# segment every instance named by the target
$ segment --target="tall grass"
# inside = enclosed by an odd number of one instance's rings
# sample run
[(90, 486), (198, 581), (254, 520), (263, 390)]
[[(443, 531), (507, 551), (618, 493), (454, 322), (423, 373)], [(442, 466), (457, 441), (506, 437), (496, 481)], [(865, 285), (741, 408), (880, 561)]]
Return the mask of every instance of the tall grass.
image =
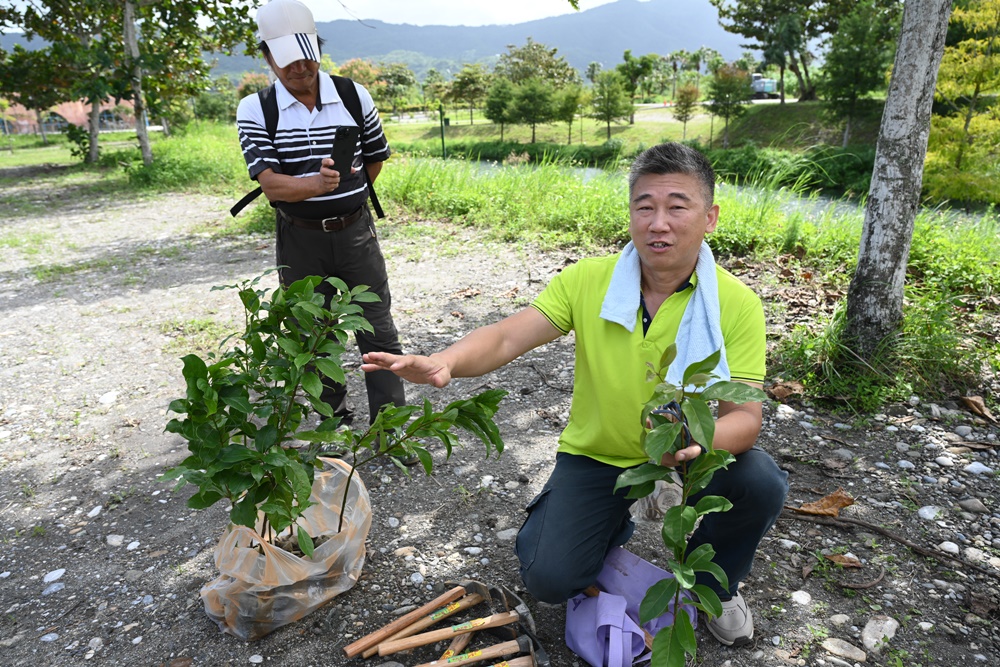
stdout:
[(392, 159), (379, 178), (377, 188), (381, 196), (417, 213), (432, 216), (445, 216), (473, 225), (491, 229), (496, 236), (508, 240), (536, 239), (544, 242), (606, 245), (620, 243), (627, 238), (627, 186), (622, 173), (601, 174), (588, 178), (551, 161), (532, 167), (512, 167), (495, 164), (488, 166), (462, 160), (440, 160), (409, 158)]
[(230, 194), (253, 189), (256, 185), (249, 178), (239, 145), (235, 127), (223, 124), (196, 122), (189, 126), (184, 133), (160, 138), (153, 144), (154, 160), (150, 167), (143, 164), (138, 148), (110, 151), (102, 155), (102, 164), (122, 166), (127, 171), (129, 183), (136, 188), (160, 192), (178, 190), (190, 190)]

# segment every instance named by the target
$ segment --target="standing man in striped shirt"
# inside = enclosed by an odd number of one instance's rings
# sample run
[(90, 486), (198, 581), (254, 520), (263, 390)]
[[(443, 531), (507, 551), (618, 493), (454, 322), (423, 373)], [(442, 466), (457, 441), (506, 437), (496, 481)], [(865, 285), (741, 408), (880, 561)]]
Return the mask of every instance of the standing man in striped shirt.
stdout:
[[(260, 49), (277, 79), (269, 93), (277, 105), (277, 125), (269, 129), (263, 95), (253, 94), (241, 100), (237, 113), (238, 133), (251, 178), (256, 179), (276, 212), (276, 257), (281, 283), (287, 285), (309, 275), (340, 278), (350, 287), (366, 284), (382, 301), (360, 304), (375, 333), (358, 332), (356, 339), (360, 352), (382, 351), (400, 355), (402, 351), (390, 310), (391, 304), (387, 273), (368, 203), (369, 183), (374, 182), (390, 152), (372, 97), (363, 86), (347, 81), (358, 93), (363, 121), (351, 173), (335, 172), (331, 155), (335, 130), (341, 126), (357, 126), (347, 100), (342, 98), (331, 76), (319, 69), (320, 45), (311, 11), (298, 0), (273, 0), (257, 10)], [(384, 404), (405, 405), (403, 384), (392, 372), (366, 374), (370, 420)], [(346, 386), (325, 382), (322, 398), (348, 424), (353, 416), (347, 402)], [(329, 284), (322, 282), (320, 289), (333, 291)]]

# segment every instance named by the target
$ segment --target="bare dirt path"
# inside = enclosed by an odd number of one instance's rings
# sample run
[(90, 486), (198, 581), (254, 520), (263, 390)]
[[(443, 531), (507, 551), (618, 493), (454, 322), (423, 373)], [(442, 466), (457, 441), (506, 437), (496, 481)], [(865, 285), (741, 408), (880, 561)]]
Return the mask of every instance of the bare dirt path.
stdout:
[[(163, 431), (168, 403), (184, 391), (178, 357), (240, 318), (234, 292), (210, 288), (258, 276), (274, 263), (271, 238), (216, 239), (207, 232), (225, 216), (228, 202), (200, 195), (171, 195), (132, 201), (113, 201), (83, 182), (66, 188), (44, 173), (2, 185), (2, 198), (11, 211), (0, 223), (0, 538), (0, 664), (11, 665), (318, 665), (366, 664), (343, 659), (342, 646), (435, 596), (447, 580), (469, 578), (519, 587), (511, 539), (527, 503), (545, 481), (568, 410), (572, 380), (572, 339), (558, 341), (483, 379), (456, 381), (444, 391), (410, 388), (413, 401), (427, 395), (438, 405), (490, 385), (510, 391), (499, 416), (508, 451), (488, 461), (473, 445), (446, 462), (438, 452), (435, 475), (408, 478), (392, 467), (367, 470), (361, 475), (371, 492), (374, 518), (363, 579), (358, 586), (306, 618), (250, 645), (220, 632), (204, 613), (197, 591), (216, 574), (211, 554), (227, 521), (222, 507), (196, 512), (155, 477), (184, 456), (182, 442)], [(932, 549), (949, 549), (978, 568), (919, 556), (882, 533), (855, 525), (847, 530), (789, 519), (780, 521), (763, 546), (745, 591), (758, 620), (755, 644), (738, 650), (725, 649), (699, 629), (699, 665), (1000, 665), (1000, 640), (991, 623), (997, 615), (1000, 535), (996, 479), (997, 459), (997, 429), (947, 405), (931, 406), (917, 399), (873, 419), (854, 422), (804, 406), (768, 405), (762, 445), (791, 472), (790, 505), (813, 501), (841, 486), (858, 500), (846, 513)], [(432, 221), (397, 219), (381, 226), (397, 318), (407, 350), (429, 353), (528, 302), (575, 253), (496, 244), (467, 229)], [(565, 609), (529, 600), (543, 641), (557, 667), (581, 664), (561, 643)], [(656, 524), (641, 523), (630, 548), (649, 559), (663, 560)], [(900, 625), (893, 638), (876, 650), (865, 647), (863, 633), (883, 616)], [(839, 570), (822, 553), (853, 555), (862, 567)], [(396, 660), (410, 666), (440, 655), (427, 648)], [(350, 384), (358, 391), (362, 382), (354, 360)], [(851, 656), (844, 643), (867, 653), (864, 661)], [(752, 280), (754, 267), (737, 268)]]

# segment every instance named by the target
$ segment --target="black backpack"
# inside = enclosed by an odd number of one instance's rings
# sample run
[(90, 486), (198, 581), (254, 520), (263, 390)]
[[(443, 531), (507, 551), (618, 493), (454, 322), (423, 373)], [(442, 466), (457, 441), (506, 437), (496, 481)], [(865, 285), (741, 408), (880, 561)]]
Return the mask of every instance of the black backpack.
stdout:
[[(358, 127), (364, 131), (364, 119), (360, 99), (353, 81), (347, 77), (332, 76), (333, 82), (340, 97)], [(272, 143), (275, 137), (279, 114), (276, 97), (274, 84), (257, 92), (265, 119), (265, 128)], [(362, 168), (363, 175), (371, 198), (372, 204), (378, 218), (384, 218), (384, 214), (379, 202), (367, 170)], [(239, 212), (262, 193), (262, 188), (258, 187), (246, 195), (230, 209), (231, 215), (235, 217)]]

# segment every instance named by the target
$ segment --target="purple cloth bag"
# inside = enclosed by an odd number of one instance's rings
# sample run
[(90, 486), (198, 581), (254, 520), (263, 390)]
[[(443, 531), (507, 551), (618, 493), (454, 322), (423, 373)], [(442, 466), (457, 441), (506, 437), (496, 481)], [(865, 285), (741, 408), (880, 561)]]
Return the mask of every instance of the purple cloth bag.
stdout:
[[(582, 594), (568, 601), (566, 623), (566, 640), (568, 647), (593, 667), (623, 667), (648, 658), (642, 655), (645, 648), (643, 634), (643, 628), (653, 636), (661, 629), (673, 623), (673, 608), (639, 628), (639, 607), (649, 587), (663, 579), (673, 577), (670, 573), (619, 547), (610, 550), (595, 584), (603, 592), (593, 599)], [(689, 616), (694, 627), (697, 622), (697, 610), (691, 605), (684, 604), (682, 608)]]

